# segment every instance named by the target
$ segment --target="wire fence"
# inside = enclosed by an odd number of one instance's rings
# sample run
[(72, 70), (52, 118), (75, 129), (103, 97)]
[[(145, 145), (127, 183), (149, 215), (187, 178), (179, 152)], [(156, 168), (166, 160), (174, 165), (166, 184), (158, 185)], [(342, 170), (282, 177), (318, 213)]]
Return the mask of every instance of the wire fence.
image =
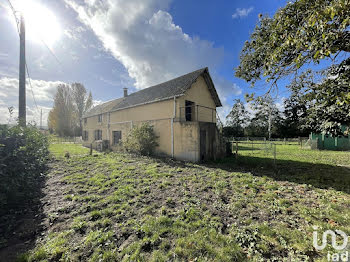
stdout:
[(319, 150), (315, 149), (314, 141), (307, 138), (293, 139), (295, 140), (287, 139), (276, 139), (273, 141), (253, 139), (251, 138), (243, 140), (232, 140), (229, 144), (233, 156), (238, 162), (255, 165), (262, 165), (276, 166), (280, 164), (292, 163), (301, 163), (303, 162), (343, 166), (350, 166), (350, 151), (335, 151)]

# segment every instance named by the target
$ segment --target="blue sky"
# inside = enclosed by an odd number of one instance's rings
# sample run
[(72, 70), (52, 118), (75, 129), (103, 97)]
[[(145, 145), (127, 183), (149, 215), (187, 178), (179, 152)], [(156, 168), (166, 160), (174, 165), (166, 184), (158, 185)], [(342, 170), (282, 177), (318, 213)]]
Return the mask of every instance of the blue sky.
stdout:
[[(28, 108), (28, 119), (38, 121), (40, 108), (44, 113), (44, 123), (51, 107), (56, 86), (60, 83), (82, 82), (87, 89), (92, 91), (93, 97), (96, 101), (105, 101), (122, 96), (123, 87), (128, 87), (133, 92), (203, 67), (208, 66), (224, 106), (220, 112), (221, 118), (227, 114), (234, 98), (243, 98), (244, 94), (254, 91), (242, 80), (235, 78), (233, 68), (239, 64), (239, 54), (244, 42), (248, 39), (258, 20), (258, 13), (273, 15), (279, 7), (285, 6), (286, 1), (276, 0), (254, 1), (214, 1), (204, 0), (200, 1), (172, 0), (68, 0), (11, 0), (16, 10), (27, 7), (26, 14), (34, 16), (35, 23), (27, 24), (27, 61), (32, 81), (33, 91), (39, 110), (35, 106), (29, 85), (27, 94)], [(7, 107), (13, 106), (17, 109), (19, 43), (13, 16), (5, 0), (0, 5), (0, 33), (1, 37), (0, 48), (0, 123), (8, 120)], [(42, 42), (41, 37), (47, 43), (59, 61), (55, 59)], [(39, 27), (38, 32), (29, 26)], [(45, 12), (50, 15), (40, 18)], [(55, 25), (50, 19), (54, 16)]]

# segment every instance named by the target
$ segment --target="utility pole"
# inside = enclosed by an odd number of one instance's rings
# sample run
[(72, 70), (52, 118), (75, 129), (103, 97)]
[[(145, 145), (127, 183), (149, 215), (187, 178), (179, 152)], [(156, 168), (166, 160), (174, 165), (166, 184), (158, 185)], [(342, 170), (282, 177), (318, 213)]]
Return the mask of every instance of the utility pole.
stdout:
[(21, 13), (20, 22), (20, 51), (19, 72), (19, 122), (20, 126), (25, 127), (26, 125), (26, 75), (25, 46), (25, 25), (23, 16)]

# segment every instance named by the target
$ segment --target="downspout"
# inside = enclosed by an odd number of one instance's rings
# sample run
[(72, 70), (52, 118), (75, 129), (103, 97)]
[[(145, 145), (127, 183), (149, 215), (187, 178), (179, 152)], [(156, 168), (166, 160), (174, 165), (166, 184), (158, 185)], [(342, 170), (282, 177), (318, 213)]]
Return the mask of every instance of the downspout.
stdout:
[(109, 142), (109, 147), (111, 145), (110, 136), (110, 112), (108, 112), (108, 119), (107, 128), (108, 138), (107, 138)]
[(174, 120), (176, 117), (176, 98), (174, 95), (174, 111), (173, 118), (171, 118), (171, 150), (172, 158), (174, 158)]

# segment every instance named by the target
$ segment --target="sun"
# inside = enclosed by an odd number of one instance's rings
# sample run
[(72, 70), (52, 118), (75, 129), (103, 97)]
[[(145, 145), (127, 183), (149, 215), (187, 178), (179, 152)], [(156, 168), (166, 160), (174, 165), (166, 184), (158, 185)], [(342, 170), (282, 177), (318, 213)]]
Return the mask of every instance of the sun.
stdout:
[(26, 36), (29, 40), (40, 43), (40, 42), (44, 41), (46, 45), (52, 47), (55, 42), (61, 37), (62, 31), (60, 26), (54, 13), (43, 5), (37, 2), (29, 0), (18, 0), (14, 1), (15, 5), (15, 9), (21, 13), (24, 17), (26, 28)]

